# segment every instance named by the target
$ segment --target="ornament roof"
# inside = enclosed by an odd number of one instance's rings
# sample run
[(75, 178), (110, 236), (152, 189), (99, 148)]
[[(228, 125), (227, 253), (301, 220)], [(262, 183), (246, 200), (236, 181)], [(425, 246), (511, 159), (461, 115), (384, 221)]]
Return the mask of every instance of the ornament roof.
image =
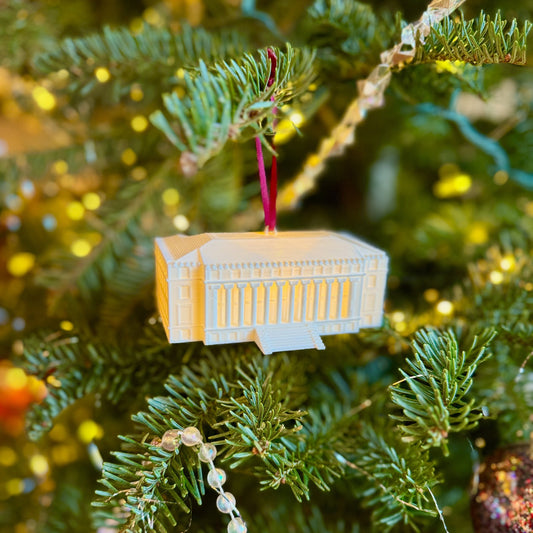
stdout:
[(375, 259), (387, 257), (384, 252), (364, 242), (349, 235), (327, 231), (292, 231), (271, 233), (256, 232), (238, 233), (209, 233), (192, 236), (178, 235), (156, 239), (168, 263), (201, 263), (207, 266), (246, 264), (269, 264), (338, 261), (361, 261), (365, 259)]

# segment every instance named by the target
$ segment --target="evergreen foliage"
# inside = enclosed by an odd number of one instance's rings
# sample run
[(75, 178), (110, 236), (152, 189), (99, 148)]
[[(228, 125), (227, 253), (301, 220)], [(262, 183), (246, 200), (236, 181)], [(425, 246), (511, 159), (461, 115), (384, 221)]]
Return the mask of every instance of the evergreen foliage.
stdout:
[(192, 28), (185, 23), (178, 34), (166, 27), (156, 28), (146, 25), (140, 33), (134, 34), (126, 28), (113, 29), (106, 26), (101, 34), (94, 34), (87, 37), (73, 39), (68, 37), (60, 43), (56, 50), (39, 55), (34, 59), (35, 67), (42, 73), (56, 72), (68, 66), (68, 71), (74, 80), (66, 86), (70, 93), (79, 93), (79, 97), (86, 97), (100, 85), (94, 75), (97, 68), (106, 67), (112, 76), (110, 93), (113, 101), (118, 101), (129, 93), (130, 87), (141, 80), (152, 79), (162, 83), (162, 88), (179, 83), (178, 68), (194, 68), (200, 60), (210, 62), (242, 53), (247, 44), (236, 32), (226, 31), (215, 34), (208, 32), (202, 28)]
[(152, 123), (164, 132), (170, 141), (182, 151), (181, 160), (182, 171), (187, 175), (193, 175), (212, 157), (221, 150), (229, 139), (248, 140), (269, 130), (274, 119), (273, 109), (281, 107), (306, 89), (314, 78), (312, 63), (315, 55), (307, 49), (299, 50), (287, 45), (287, 51), (274, 50), (277, 60), (275, 81), (267, 88), (272, 66), (266, 50), (260, 50), (258, 59), (246, 53), (240, 62), (234, 61), (215, 63), (209, 70), (202, 59), (197, 72), (185, 73), (186, 96), (181, 98), (175, 93), (166, 94), (163, 98), (165, 109), (171, 119), (177, 121), (179, 128), (176, 133), (163, 111), (156, 111), (151, 116)]
[(488, 330), (473, 340), (469, 348), (461, 350), (453, 333), (449, 331), (441, 335), (434, 331), (419, 331), (413, 344), (414, 360), (406, 360), (410, 371), (400, 370), (404, 379), (397, 385), (391, 387), (391, 400), (402, 409), (403, 415), (393, 417), (401, 423), (400, 429), (405, 435), (405, 440), (420, 442), (423, 448), (440, 445), (445, 455), (449, 454), (447, 443), (450, 433), (472, 429), (482, 416), (481, 406), (476, 404), (475, 398), (468, 400), (467, 395), (473, 385), (473, 376), (479, 364), (483, 363), (488, 356), (486, 349), (495, 332)]
[(482, 12), (478, 18), (466, 21), (463, 14), (457, 22), (451, 18), (445, 18), (441, 23), (433, 25), (429, 34), (422, 45), (417, 47), (414, 63), (444, 60), (451, 61), (463, 61), (476, 65), (482, 64), (499, 63), (525, 64), (527, 39), (532, 26), (529, 21), (524, 22), (522, 31), (514, 18), (509, 25), (498, 10), (492, 21), (489, 15)]
[[(356, 147), (328, 165), (314, 152), (317, 145), (335, 146), (340, 117), (354, 109), (340, 133), (353, 131), (357, 86), (383, 60), (381, 54), (398, 43), (415, 7), (404, 2), (408, 16), (393, 12), (398, 2), (369, 3), (329, 0), (261, 3), (214, 0), (150, 3), (139, 32), (113, 22), (130, 23), (142, 3), (126, 3), (111, 17), (107, 3), (16, 0), (1, 10), (0, 99), (0, 133), (13, 130), (15, 139), (43, 129), (28, 151), (9, 145), (0, 160), (0, 220), (5, 248), (0, 254), (0, 290), (7, 300), (0, 310), (0, 341), (17, 366), (46, 383), (48, 395), (26, 413), (27, 434), (38, 444), (17, 440), (12, 449), (29, 464), (9, 464), (8, 441), (0, 434), (0, 498), (8, 510), (0, 510), (0, 532), (85, 533), (103, 528), (127, 532), (220, 531), (226, 527), (214, 504), (196, 448), (162, 449), (161, 439), (167, 430), (194, 426), (217, 447), (217, 465), (228, 470), (228, 484), (251, 531), (303, 533), (361, 533), (369, 531), (432, 531), (439, 519), (452, 531), (468, 531), (468, 489), (473, 466), (470, 453), (525, 439), (533, 430), (530, 362), (533, 337), (532, 203), (523, 190), (531, 187), (531, 93), (526, 76), (497, 63), (523, 65), (530, 25), (522, 8), (501, 0), (501, 8), (520, 18), (507, 23), (499, 11), (492, 18), (465, 1), (465, 14), (453, 14), (433, 26), (423, 42), (414, 34), (415, 58), (384, 68), (393, 78), (384, 109), (367, 112), (358, 130)], [(385, 326), (359, 335), (329, 337), (326, 352), (305, 351), (263, 357), (254, 346), (204, 347), (194, 344), (169, 345), (157, 320), (153, 299), (153, 237), (174, 233), (257, 229), (255, 198), (259, 197), (252, 138), (257, 137), (273, 152), (268, 138), (288, 122), (291, 133), (276, 137), (281, 183), (303, 163), (324, 173), (319, 195), (303, 200), (312, 179), (287, 183), (287, 193), (298, 210), (283, 217), (283, 228), (335, 227), (354, 232), (388, 250), (391, 260)], [(456, 103), (466, 92), (486, 96), (508, 82), (514, 87), (501, 114), (463, 112)], [(79, 437), (82, 419), (102, 426), (105, 439)], [(26, 271), (12, 267), (22, 255), (38, 265)], [(78, 239), (88, 242), (89, 252), (75, 254), (69, 247)], [(86, 192), (97, 193), (99, 208), (87, 208)], [(73, 203), (82, 211), (82, 219), (65, 215)], [(54, 215), (57, 229), (45, 228), (43, 219)], [(437, 304), (446, 298), (452, 312), (440, 312)], [(46, 103), (40, 102), (34, 90), (45, 89)], [(45, 457), (51, 473), (38, 468)], [(73, 461), (63, 450), (76, 447)], [(0, 364), (0, 395), (5, 370)], [(267, 49), (277, 56), (276, 70)]]

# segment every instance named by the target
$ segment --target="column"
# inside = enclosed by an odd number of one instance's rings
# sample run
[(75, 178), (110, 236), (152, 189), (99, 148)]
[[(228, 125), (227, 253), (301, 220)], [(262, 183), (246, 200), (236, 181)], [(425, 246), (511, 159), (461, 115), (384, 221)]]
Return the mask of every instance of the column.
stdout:
[(220, 284), (210, 284), (207, 288), (207, 295), (206, 310), (208, 311), (207, 324), (208, 328), (218, 328), (218, 292), (221, 286)]
[(319, 317), (320, 303), (321, 305), (320, 298), (320, 291), (322, 283), (322, 280), (316, 280), (314, 282), (315, 291), (314, 292), (314, 312), (313, 319), (314, 321), (318, 321)]
[(260, 282), (251, 282), (250, 284), (252, 288), (252, 318), (251, 322), (252, 326), (258, 325), (257, 324), (257, 307), (258, 287), (260, 286)]
[(265, 281), (267, 282), (263, 282), (264, 290), (265, 290), (264, 299), (264, 324), (269, 324), (270, 304), (270, 290), (274, 282), (270, 281)]
[(349, 318), (358, 318), (360, 313), (360, 296), (359, 292), (360, 284), (360, 278), (350, 278), (350, 291), (349, 312)]
[(343, 296), (344, 284), (347, 280), (344, 278), (338, 280), (338, 291), (337, 312), (337, 319), (342, 319), (342, 310)]
[(245, 291), (247, 284), (248, 283), (237, 283), (237, 286), (239, 290), (239, 312), (238, 323), (239, 327), (240, 327), (244, 326), (244, 322), (245, 300)]
[(232, 303), (231, 302), (232, 284), (224, 283), (225, 295), (225, 328), (231, 328), (231, 319), (232, 311), (231, 307)]
[(298, 281), (289, 281), (290, 288), (289, 305), (289, 318), (288, 322), (290, 323), (294, 322), (295, 307), (296, 287), (297, 283), (298, 285)]
[(326, 321), (330, 319), (331, 298), (332, 294), (332, 285), (334, 281), (334, 279), (326, 279), (327, 289), (326, 302), (326, 306), (325, 319)]
[(301, 317), (301, 321), (306, 323), (307, 319), (307, 299), (308, 285), (310, 284), (310, 280), (302, 280), (302, 289), (303, 293), (302, 296)]
[(276, 283), (277, 291), (277, 312), (276, 321), (278, 324), (282, 323), (283, 301), (283, 289), (285, 282), (281, 282), (277, 281)]

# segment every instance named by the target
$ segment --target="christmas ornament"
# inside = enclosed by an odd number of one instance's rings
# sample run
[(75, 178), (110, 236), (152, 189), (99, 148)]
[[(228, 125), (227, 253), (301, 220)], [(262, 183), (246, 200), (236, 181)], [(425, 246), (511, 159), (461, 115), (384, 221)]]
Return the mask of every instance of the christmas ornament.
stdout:
[(173, 343), (203, 340), (206, 345), (254, 341), (264, 353), (310, 348), (324, 349), (321, 335), (357, 332), (360, 328), (375, 327), (381, 324), (388, 259), (384, 252), (350, 235), (323, 231), (301, 231), (303, 232), (210, 233), (193, 236), (178, 235), (156, 239), (156, 289), (158, 306), (169, 341)]
[(474, 529), (476, 533), (524, 533), (533, 531), (533, 455), (530, 445), (523, 444), (498, 450), (484, 461), (479, 468), (475, 480), (475, 493), (471, 500), (471, 511)]
[[(349, 235), (324, 231), (276, 232), (277, 162), (274, 144), (269, 187), (266, 174), (261, 138), (257, 136), (255, 141), (265, 225), (265, 233), (213, 233), (190, 236), (179, 235), (156, 239), (156, 289), (158, 306), (169, 341), (173, 343), (202, 340), (206, 345), (254, 341), (265, 355), (279, 351), (312, 348), (325, 349), (320, 335), (357, 332), (361, 327), (379, 326), (381, 322), (388, 259), (385, 253)], [(275, 82), (277, 59), (273, 51), (268, 49), (271, 67), (265, 90)]]

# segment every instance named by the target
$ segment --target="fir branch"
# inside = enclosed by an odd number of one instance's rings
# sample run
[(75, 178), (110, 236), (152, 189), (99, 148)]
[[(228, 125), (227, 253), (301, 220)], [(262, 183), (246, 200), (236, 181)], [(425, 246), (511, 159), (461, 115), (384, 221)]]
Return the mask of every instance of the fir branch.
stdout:
[(487, 347), (495, 335), (495, 331), (489, 329), (476, 336), (467, 349), (460, 349), (455, 334), (449, 330), (442, 333), (432, 329), (418, 331), (412, 345), (415, 359), (407, 359), (408, 371), (400, 370), (404, 379), (390, 387), (392, 401), (402, 410), (402, 415), (393, 415), (392, 418), (400, 422), (400, 429), (406, 442), (421, 442), (424, 449), (440, 445), (445, 455), (449, 454), (447, 444), (450, 433), (473, 429), (481, 417), (481, 406), (476, 404), (475, 398), (467, 398), (473, 382), (473, 376), (478, 366), (488, 358)]
[[(99, 498), (95, 505), (100, 507), (100, 516), (113, 518), (118, 501), (123, 501), (120, 505), (124, 510), (123, 531), (161, 531), (176, 524), (181, 517), (190, 510), (189, 496), (201, 503), (204, 490), (202, 468), (196, 453), (180, 448), (175, 452), (167, 452), (159, 447), (160, 439), (167, 430), (194, 425), (204, 431), (212, 431), (221, 422), (225, 421), (227, 403), (232, 398), (252, 395), (253, 383), (263, 383), (267, 375), (272, 375), (273, 380), (283, 379), (289, 386), (285, 393), (290, 397), (290, 384), (293, 379), (284, 358), (264, 358), (256, 352), (252, 360), (246, 352), (224, 351), (216, 356), (205, 349), (205, 356), (191, 365), (184, 366), (178, 376), (170, 376), (165, 385), (169, 395), (149, 399), (149, 412), (139, 412), (133, 418), (140, 430), (140, 434), (134, 437), (123, 437), (131, 451), (115, 454), (118, 463), (105, 463), (102, 482), (104, 489), (97, 492)], [(262, 409), (264, 427), (278, 435), (283, 426), (278, 417), (285, 421), (294, 418), (285, 402), (284, 409)], [(246, 422), (258, 424), (257, 413), (252, 413), (253, 418)], [(235, 381), (240, 376), (245, 379)]]
[(449, 17), (432, 26), (429, 34), (423, 42), (419, 42), (416, 48), (416, 53), (412, 64), (436, 61), (464, 61), (476, 65), (496, 63), (508, 63), (522, 65), (526, 63), (526, 53), (527, 37), (532, 25), (529, 21), (525, 22), (521, 31), (515, 18), (509, 25), (498, 10), (493, 21), (489, 16), (482, 12), (478, 18), (465, 21), (463, 13), (460, 20), (456, 21)]
[(156, 80), (160, 87), (167, 87), (178, 82), (177, 68), (190, 68), (198, 63), (200, 59), (210, 62), (242, 53), (247, 47), (241, 35), (232, 31), (225, 31), (214, 35), (201, 28), (192, 28), (187, 25), (182, 26), (181, 31), (176, 33), (167, 28), (158, 28), (146, 25), (140, 33), (134, 34), (127, 28), (112, 29), (106, 26), (102, 34), (95, 34), (82, 38), (68, 38), (61, 42), (55, 50), (41, 54), (33, 60), (38, 71), (45, 74), (63, 69), (67, 69), (71, 75), (71, 80), (66, 89), (73, 94), (79, 92), (85, 97), (100, 85), (94, 75), (95, 69), (103, 67), (108, 69), (111, 76), (110, 93), (115, 95), (115, 101), (127, 92), (132, 84), (146, 78)]
[[(101, 208), (104, 212), (101, 219), (94, 218), (93, 223), (103, 236), (100, 243), (84, 258), (62, 257), (60, 262), (55, 258), (50, 259), (49, 264), (38, 276), (37, 282), (52, 290), (51, 306), (57, 310), (72, 294), (82, 302), (95, 304), (110, 296), (116, 300), (121, 300), (114, 305), (107, 304), (110, 309), (107, 314), (110, 319), (112, 310), (128, 301), (134, 302), (143, 290), (153, 285), (153, 246), (152, 237), (169, 225), (169, 221), (160, 213), (159, 223), (152, 223), (152, 234), (148, 233), (143, 217), (146, 212), (158, 213), (160, 209), (160, 192), (164, 180), (168, 178), (173, 161), (169, 160), (164, 163), (149, 181), (143, 182), (131, 181), (124, 186), (114, 199)], [(115, 327), (131, 305), (120, 312), (113, 320)], [(109, 290), (106, 296), (106, 286)]]
[(431, 502), (429, 492), (441, 479), (435, 472), (435, 464), (429, 459), (429, 454), (416, 444), (406, 444), (389, 426), (386, 438), (384, 430), (376, 430), (374, 421), (363, 423), (359, 430), (355, 445), (356, 449), (352, 455), (353, 459), (349, 460), (342, 456), (338, 457), (339, 461), (353, 471), (357, 482), (351, 485), (356, 495), (363, 497), (365, 506), (373, 508), (372, 519), (376, 527), (388, 531), (395, 525), (402, 522), (417, 530), (416, 519), (421, 515), (436, 516), (437, 512), (427, 505)]
[(314, 53), (306, 49), (299, 50), (287, 45), (286, 53), (276, 48), (275, 52), (278, 59), (275, 82), (266, 88), (271, 66), (266, 50), (260, 50), (257, 58), (247, 53), (239, 60), (216, 63), (208, 68), (202, 59), (197, 71), (185, 72), (184, 82), (187, 94), (181, 99), (175, 92), (163, 96), (166, 114), (159, 110), (150, 115), (151, 120), (181, 152), (181, 168), (186, 175), (193, 175), (212, 157), (222, 149), (228, 140), (245, 140), (264, 134), (270, 127), (274, 119), (272, 111), (274, 107), (281, 107), (307, 88), (314, 78), (313, 65)]
[(380, 20), (369, 5), (348, 0), (316, 0), (308, 10), (308, 18), (305, 22), (309, 26), (307, 39), (310, 44), (316, 47), (318, 56), (327, 70), (328, 75), (333, 75), (354, 78), (368, 72), (368, 65), (373, 64), (378, 60), (380, 52), (389, 46), (395, 30), (393, 22), (389, 20)]
[(35, 440), (52, 427), (55, 418), (70, 405), (89, 394), (98, 393), (108, 402), (118, 405), (133, 389), (139, 397), (160, 385), (177, 363), (164, 356), (168, 352), (173, 351), (172, 347), (162, 340), (159, 333), (155, 334), (149, 327), (143, 333), (144, 338), (137, 338), (135, 346), (126, 346), (122, 341), (120, 346), (111, 343), (109, 339), (105, 342), (96, 342), (91, 335), (81, 333), (75, 336), (67, 337), (59, 334), (37, 335), (26, 338), (24, 342), (24, 367), (28, 373), (46, 381), (48, 388), (48, 394), (40, 404), (34, 405), (27, 415), (27, 425), (29, 437)]

